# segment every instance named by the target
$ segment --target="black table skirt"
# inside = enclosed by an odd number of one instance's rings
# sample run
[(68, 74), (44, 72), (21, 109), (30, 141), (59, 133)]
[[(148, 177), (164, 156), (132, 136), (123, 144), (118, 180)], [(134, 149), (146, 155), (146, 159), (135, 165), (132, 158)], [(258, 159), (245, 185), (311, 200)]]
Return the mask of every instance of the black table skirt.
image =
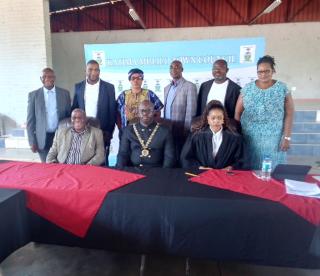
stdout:
[(6, 258), (10, 254), (17, 249), (24, 245), (30, 241), (30, 237), (29, 226), (27, 217), (27, 213), (25, 201), (25, 194), (23, 191), (10, 189), (0, 189), (0, 262)]
[(108, 194), (93, 222), (86, 237), (82, 240), (30, 212), (32, 240), (40, 242), (140, 253), (155, 254), (162, 254), (231, 261), (243, 261), (257, 264), (296, 267), (315, 268), (320, 268), (320, 258), (310, 252), (310, 246), (315, 233), (316, 227), (280, 204), (266, 200), (189, 182), (182, 169), (151, 169), (147, 171), (136, 171), (146, 174), (147, 178), (138, 181), (121, 188)]

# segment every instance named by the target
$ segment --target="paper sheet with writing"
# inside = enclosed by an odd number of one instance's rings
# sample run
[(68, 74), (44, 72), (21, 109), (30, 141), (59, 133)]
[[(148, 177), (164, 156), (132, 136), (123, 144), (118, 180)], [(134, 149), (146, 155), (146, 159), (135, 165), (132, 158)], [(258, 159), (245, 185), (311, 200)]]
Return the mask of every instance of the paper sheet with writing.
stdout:
[(320, 198), (320, 188), (317, 184), (298, 181), (293, 180), (285, 179), (286, 191), (288, 194), (292, 194), (297, 195), (311, 197)]

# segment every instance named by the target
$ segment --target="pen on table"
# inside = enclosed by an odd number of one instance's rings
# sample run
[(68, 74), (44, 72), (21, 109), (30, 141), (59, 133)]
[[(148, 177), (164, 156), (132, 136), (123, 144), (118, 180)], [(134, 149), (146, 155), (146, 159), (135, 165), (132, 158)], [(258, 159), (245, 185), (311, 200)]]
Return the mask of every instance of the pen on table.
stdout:
[(193, 176), (198, 176), (196, 174), (188, 173), (190, 172), (185, 172), (185, 175), (191, 176), (195, 177)]

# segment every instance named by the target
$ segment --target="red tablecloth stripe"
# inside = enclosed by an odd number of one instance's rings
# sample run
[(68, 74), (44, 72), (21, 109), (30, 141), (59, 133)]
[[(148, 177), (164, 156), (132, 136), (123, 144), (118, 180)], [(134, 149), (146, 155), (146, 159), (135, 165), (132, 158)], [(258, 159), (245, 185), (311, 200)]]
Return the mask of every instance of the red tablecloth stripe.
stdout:
[[(263, 181), (257, 178), (249, 171), (235, 171), (235, 175), (229, 175), (223, 170), (214, 170), (214, 169), (205, 172), (197, 176), (190, 179), (191, 181), (211, 186), (217, 188), (228, 190), (244, 194), (258, 197), (278, 202), (288, 207), (294, 212), (314, 225), (320, 225), (320, 200), (316, 198), (306, 197), (288, 194), (286, 193), (286, 189), (284, 184), (273, 179), (269, 181)], [(308, 178), (309, 182), (318, 183), (315, 179)]]
[(84, 237), (103, 201), (108, 192), (140, 179), (145, 176), (99, 167), (91, 166), (56, 164), (45, 164), (26, 162), (9, 162), (0, 164), (0, 187), (21, 189), (26, 191), (27, 197), (27, 206), (34, 212), (64, 229), (80, 237)]

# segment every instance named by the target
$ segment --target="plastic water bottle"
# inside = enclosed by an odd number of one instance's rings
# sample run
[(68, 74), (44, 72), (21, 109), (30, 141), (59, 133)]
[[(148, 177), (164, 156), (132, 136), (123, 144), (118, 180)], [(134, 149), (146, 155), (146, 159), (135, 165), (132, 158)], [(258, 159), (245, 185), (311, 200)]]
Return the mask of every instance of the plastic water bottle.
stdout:
[(263, 160), (261, 170), (261, 179), (265, 181), (269, 181), (271, 178), (272, 165), (272, 161), (270, 157), (269, 156), (265, 156)]

